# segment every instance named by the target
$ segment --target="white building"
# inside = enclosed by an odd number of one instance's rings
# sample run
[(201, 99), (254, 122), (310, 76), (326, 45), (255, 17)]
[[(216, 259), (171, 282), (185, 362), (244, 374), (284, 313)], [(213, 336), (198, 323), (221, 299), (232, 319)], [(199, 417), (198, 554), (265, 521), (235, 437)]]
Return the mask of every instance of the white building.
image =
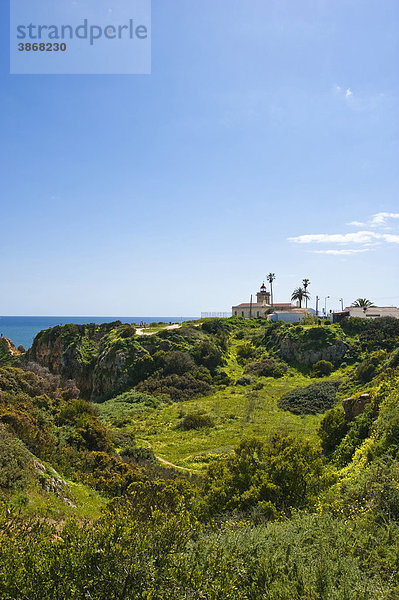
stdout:
[(345, 312), (348, 312), (350, 317), (370, 318), (374, 318), (389, 317), (399, 318), (399, 308), (395, 307), (385, 307), (371, 306), (366, 309), (359, 307), (354, 307), (353, 306), (345, 308)]
[(271, 321), (277, 321), (281, 320), (287, 323), (293, 323), (298, 322), (304, 318), (306, 314), (310, 314), (314, 316), (316, 313), (314, 309), (308, 308), (293, 308), (288, 311), (280, 311), (278, 310), (269, 316)]
[(346, 308), (342, 311), (333, 313), (333, 321), (338, 322), (346, 317), (369, 318), (373, 319), (377, 318), (388, 317), (399, 318), (399, 308), (391, 306), (392, 307), (385, 307), (371, 306), (366, 308), (351, 306)]

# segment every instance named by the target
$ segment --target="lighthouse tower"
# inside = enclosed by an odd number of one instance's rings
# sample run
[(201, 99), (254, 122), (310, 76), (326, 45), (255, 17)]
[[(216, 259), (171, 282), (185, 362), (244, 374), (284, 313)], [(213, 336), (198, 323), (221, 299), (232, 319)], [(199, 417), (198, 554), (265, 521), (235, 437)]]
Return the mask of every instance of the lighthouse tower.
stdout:
[(260, 290), (257, 294), (257, 303), (260, 304), (270, 304), (270, 292), (268, 292), (264, 283), (260, 286)]

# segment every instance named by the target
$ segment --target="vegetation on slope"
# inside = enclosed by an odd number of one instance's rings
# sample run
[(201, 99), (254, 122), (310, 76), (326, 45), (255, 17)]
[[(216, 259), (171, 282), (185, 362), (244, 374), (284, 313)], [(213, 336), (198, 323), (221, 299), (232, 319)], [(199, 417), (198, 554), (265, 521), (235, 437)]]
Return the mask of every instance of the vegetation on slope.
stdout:
[[(0, 519), (0, 596), (9, 599), (165, 598), (341, 600), (364, 599), (393, 600), (399, 596), (398, 564), (399, 560), (399, 329), (395, 320), (344, 320), (341, 324), (321, 327), (229, 319), (214, 319), (138, 339), (131, 330), (114, 323), (104, 328), (68, 329), (39, 335), (35, 352), (15, 366), (15, 358), (0, 371), (0, 482), (3, 504)], [(87, 401), (100, 379), (109, 389), (99, 405)], [(191, 476), (159, 465), (156, 456), (192, 469)], [(88, 377), (82, 400), (78, 380), (70, 381), (73, 372)], [(99, 518), (99, 507), (109, 502)]]

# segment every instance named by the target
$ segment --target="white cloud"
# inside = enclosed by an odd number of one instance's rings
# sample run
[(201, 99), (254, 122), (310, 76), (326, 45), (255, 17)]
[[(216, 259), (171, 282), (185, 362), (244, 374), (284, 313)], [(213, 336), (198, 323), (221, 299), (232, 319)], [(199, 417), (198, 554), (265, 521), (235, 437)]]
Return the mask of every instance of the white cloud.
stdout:
[(365, 249), (344, 249), (336, 250), (332, 249), (326, 250), (317, 250), (313, 252), (317, 254), (336, 255), (352, 255), (354, 254), (367, 252), (370, 250), (367, 248)]
[(380, 212), (373, 215), (368, 222), (352, 221), (347, 225), (358, 227), (386, 227), (389, 220), (395, 219), (399, 219), (399, 213)]
[(348, 225), (358, 227), (363, 227), (367, 226), (367, 224), (363, 222), (357, 221), (351, 221), (353, 222), (349, 222)]
[(399, 235), (387, 234), (386, 233), (383, 237), (386, 242), (391, 243), (399, 243)]
[(348, 108), (358, 111), (371, 111), (377, 108), (383, 102), (387, 101), (385, 94), (381, 92), (376, 92), (372, 94), (367, 93), (363, 90), (353, 91), (351, 87), (345, 87), (335, 84), (332, 88), (333, 93), (341, 103), (345, 103)]
[(378, 233), (374, 231), (361, 231), (357, 232), (342, 234), (307, 234), (294, 237), (289, 237), (288, 241), (299, 244), (335, 244), (342, 245), (353, 244), (365, 246), (369, 246), (382, 243), (399, 244), (399, 235), (392, 234)]
[(333, 88), (334, 93), (339, 97), (341, 97), (346, 100), (351, 100), (355, 97), (354, 96), (353, 92), (350, 87), (349, 87), (345, 89), (340, 86), (336, 84), (335, 84)]
[(377, 226), (384, 225), (385, 225), (388, 220), (393, 219), (399, 219), (399, 213), (398, 213), (379, 212), (381, 213), (378, 213), (374, 214), (371, 220), (371, 225)]
[(346, 244), (350, 243), (361, 244), (369, 244), (383, 238), (383, 235), (372, 231), (361, 231), (357, 232), (342, 234), (314, 234), (302, 235), (288, 238), (289, 241), (302, 244), (315, 243), (329, 243)]
[[(390, 234), (386, 230), (393, 229), (386, 224), (393, 220), (399, 221), (399, 213), (387, 212), (378, 212), (371, 216), (368, 222), (354, 221), (349, 224), (355, 227), (364, 227), (360, 230), (343, 233), (325, 233), (305, 234), (287, 238), (292, 243), (311, 246), (309, 251), (317, 254), (338, 255), (347, 256), (370, 251), (377, 246), (399, 244), (399, 234), (397, 228)], [(327, 249), (315, 249), (314, 246), (327, 245), (331, 247)]]

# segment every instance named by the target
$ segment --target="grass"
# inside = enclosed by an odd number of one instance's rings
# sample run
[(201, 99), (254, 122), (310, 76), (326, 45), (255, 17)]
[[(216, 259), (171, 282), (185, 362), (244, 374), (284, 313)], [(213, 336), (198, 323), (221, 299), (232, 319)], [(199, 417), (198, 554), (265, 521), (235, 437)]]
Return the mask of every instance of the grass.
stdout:
[(75, 516), (80, 519), (85, 520), (92, 520), (98, 518), (106, 504), (107, 500), (94, 490), (83, 484), (67, 481), (70, 488), (70, 497), (73, 505), (70, 505), (54, 494), (43, 490), (38, 484), (32, 483), (25, 491), (14, 493), (9, 499), (11, 505), (20, 509), (22, 514), (29, 516), (42, 516), (47, 519), (51, 519), (55, 521), (62, 521), (68, 517)]
[[(278, 408), (277, 401), (282, 395), (295, 388), (305, 386), (318, 381), (326, 381), (330, 377), (314, 380), (305, 373), (290, 366), (287, 375), (278, 379), (262, 377), (254, 378), (254, 383), (263, 383), (262, 389), (254, 389), (254, 385), (244, 386), (231, 385), (208, 396), (185, 401), (166, 404), (153, 408), (139, 404), (125, 406), (112, 399), (99, 408), (99, 418), (107, 425), (134, 435), (137, 445), (151, 448), (157, 456), (178, 466), (195, 470), (201, 470), (212, 460), (221, 454), (228, 453), (244, 438), (255, 436), (267, 439), (277, 432), (305, 438), (317, 441), (316, 431), (323, 415), (296, 415)], [(243, 342), (230, 337), (227, 361), (223, 368), (233, 382), (245, 374), (245, 365), (237, 361), (237, 347)], [(180, 427), (181, 419), (185, 414), (200, 411), (212, 418), (215, 426), (186, 431)], [(340, 374), (336, 371), (330, 376), (335, 379)]]
[[(229, 452), (245, 437), (258, 436), (262, 438), (270, 438), (276, 431), (316, 440), (316, 430), (322, 415), (297, 416), (277, 408), (277, 399), (283, 394), (296, 387), (310, 384), (310, 379), (297, 373), (294, 377), (285, 377), (277, 380), (270, 378), (258, 378), (265, 384), (261, 390), (254, 390), (250, 387), (231, 386), (208, 396), (179, 403), (175, 403), (144, 412), (135, 414), (130, 423), (125, 425), (122, 429), (134, 434), (138, 445), (152, 448), (156, 455), (176, 465), (197, 470), (202, 468), (213, 458), (221, 454)], [(199, 410), (211, 415), (215, 423), (214, 427), (185, 431), (179, 428), (181, 416)]]

